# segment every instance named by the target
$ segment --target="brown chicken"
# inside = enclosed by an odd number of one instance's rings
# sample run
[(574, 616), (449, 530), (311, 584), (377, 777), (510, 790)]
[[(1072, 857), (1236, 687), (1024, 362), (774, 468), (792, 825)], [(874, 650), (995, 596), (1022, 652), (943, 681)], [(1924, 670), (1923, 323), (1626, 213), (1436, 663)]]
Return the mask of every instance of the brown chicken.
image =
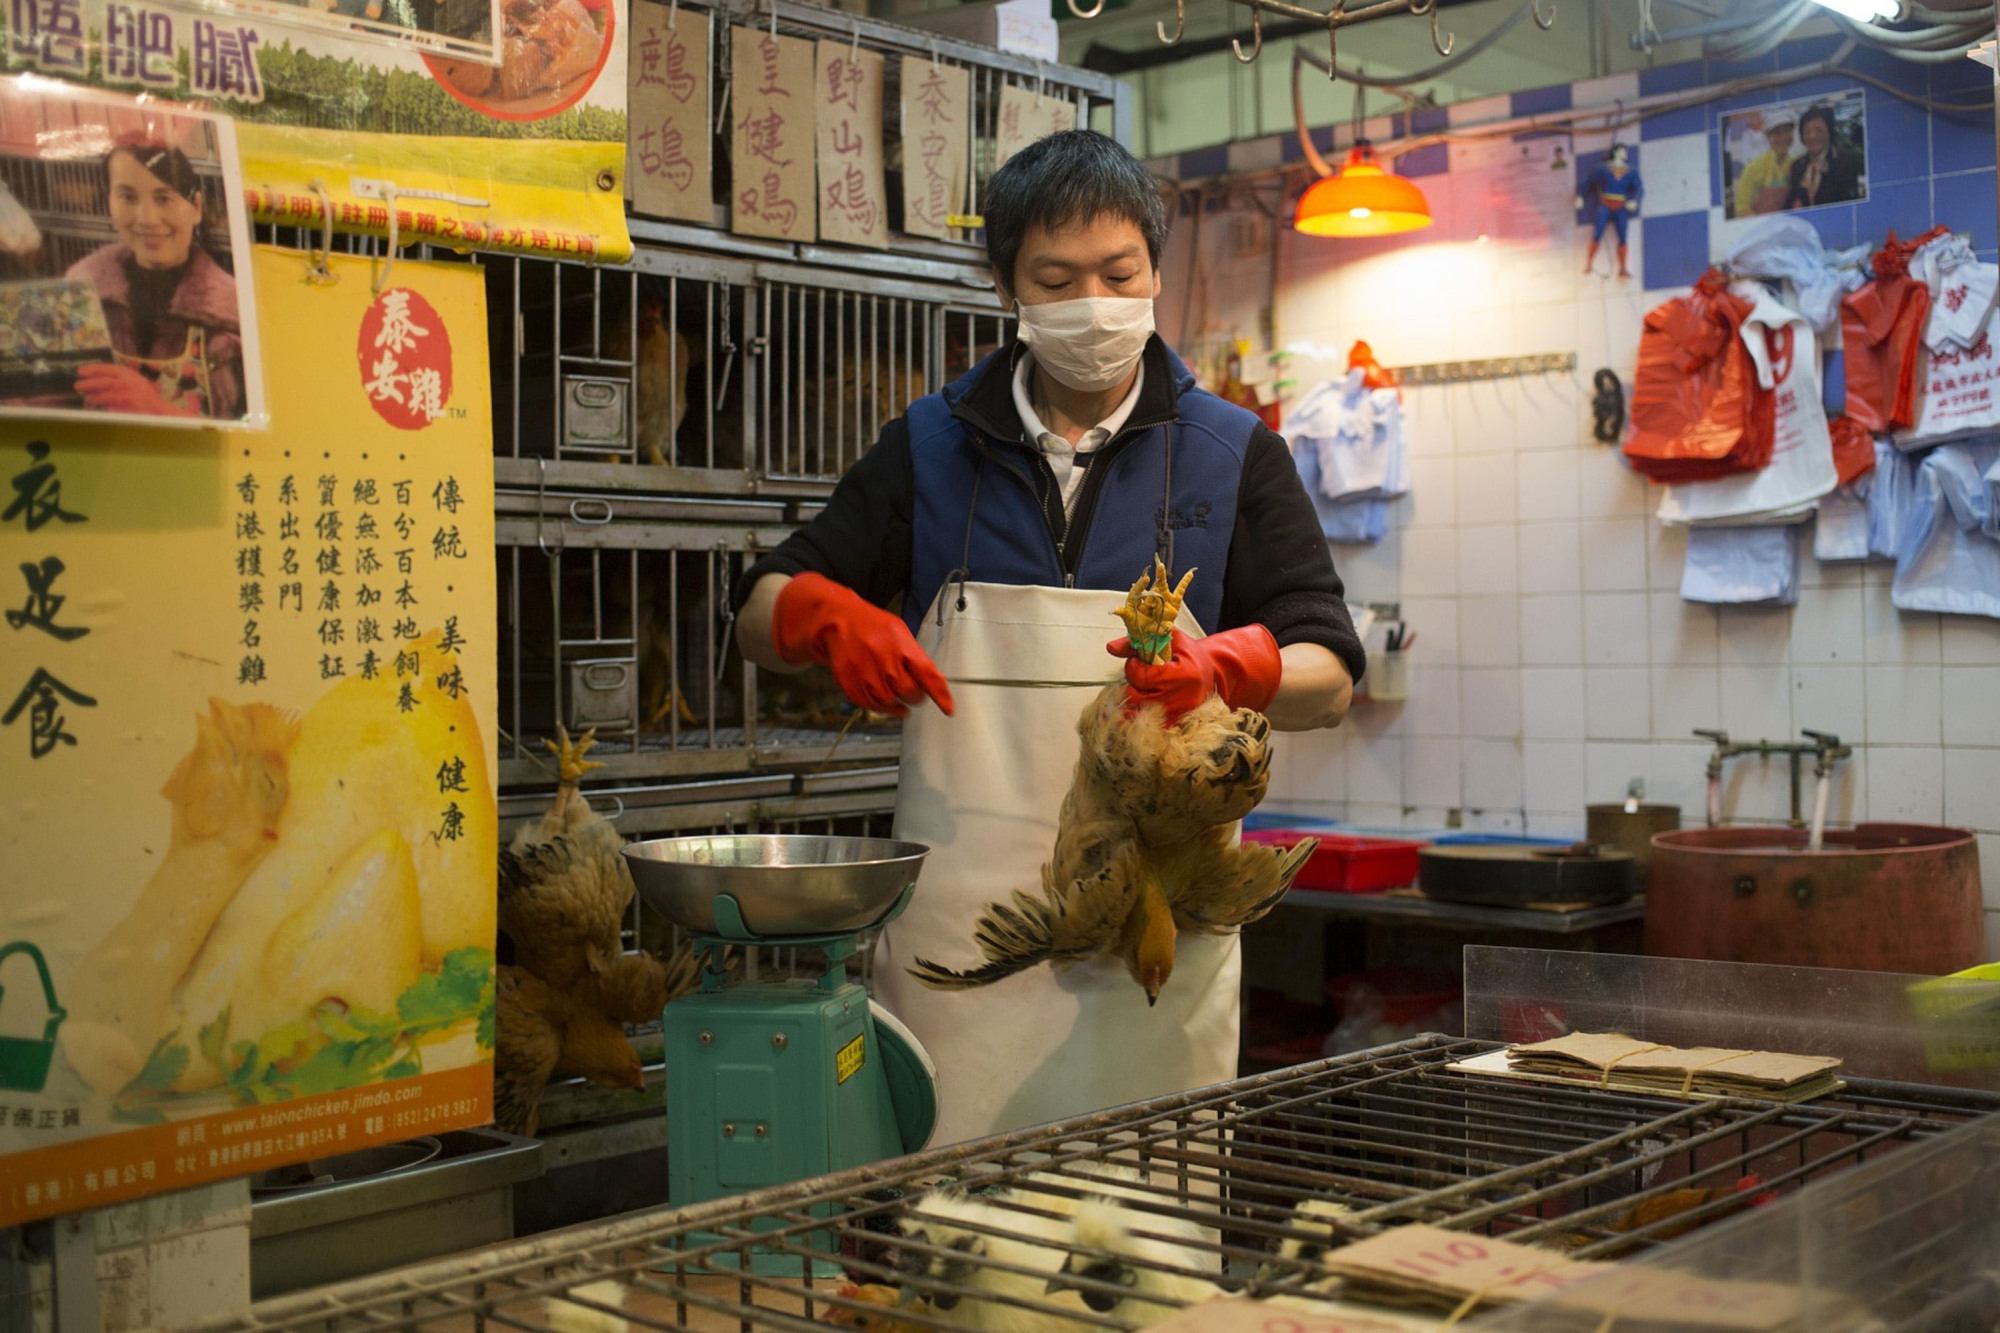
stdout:
[(639, 462), (652, 465), (665, 465), (674, 462), (676, 437), (689, 408), (686, 389), (693, 352), (687, 337), (663, 324), (664, 308), (657, 294), (643, 289), (639, 297), (639, 328), (636, 361), (636, 428)]
[[(1249, 709), (1231, 710), (1215, 696), (1170, 725), (1158, 705), (1129, 712), (1126, 685), (1121, 679), (1106, 686), (1085, 708), (1079, 722), (1080, 754), (1059, 818), (1054, 855), (1043, 867), (1040, 896), (1016, 890), (1011, 904), (990, 904), (973, 934), (985, 962), (959, 971), (918, 958), (910, 971), (920, 982), (940, 990), (988, 985), (1043, 962), (1062, 966), (1109, 953), (1121, 959), (1153, 1003), (1173, 971), (1179, 934), (1224, 935), (1262, 918), (1282, 899), (1316, 843), (1310, 839), (1288, 849), (1236, 844), (1232, 826), (1260, 802), (1269, 784), (1269, 720)], [(1137, 581), (1121, 611), (1136, 649), (1159, 662), (1191, 574), (1169, 591), (1166, 570), (1156, 559), (1155, 571)]]
[(532, 1135), (542, 1091), (553, 1074), (575, 1074), (607, 1088), (643, 1087), (641, 1062), (623, 1028), (657, 1018), (667, 1001), (692, 989), (700, 978), (692, 950), (684, 947), (670, 962), (621, 951), (620, 927), (635, 891), (616, 830), (583, 799), (577, 785), (585, 773), (601, 765), (583, 758), (595, 740), (588, 732), (574, 743), (559, 730), (559, 789), (550, 811), (535, 825), (522, 830), (500, 857), (498, 923), (514, 946), (514, 965), (498, 969), (494, 1114), (501, 1129)]
[[(1687, 1188), (1649, 1197), (1629, 1208), (1610, 1225), (1613, 1231), (1624, 1233), (1645, 1230), (1647, 1239), (1654, 1241), (1670, 1240), (1748, 1208), (1765, 1205), (1777, 1200), (1774, 1193), (1762, 1190), (1762, 1181), (1757, 1175), (1745, 1175), (1734, 1186), (1725, 1188)], [(1700, 1216), (1689, 1216), (1698, 1210), (1731, 1201), (1727, 1206), (1714, 1207)]]

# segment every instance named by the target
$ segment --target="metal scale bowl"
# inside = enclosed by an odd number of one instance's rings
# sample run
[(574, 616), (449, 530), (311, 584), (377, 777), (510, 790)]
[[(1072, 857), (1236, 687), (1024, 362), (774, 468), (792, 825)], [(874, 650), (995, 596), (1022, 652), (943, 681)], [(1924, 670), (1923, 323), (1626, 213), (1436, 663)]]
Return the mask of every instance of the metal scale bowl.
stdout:
[[(847, 974), (859, 934), (889, 924), (907, 907), (928, 847), (889, 839), (788, 835), (727, 835), (640, 841), (623, 848), (640, 897), (665, 919), (692, 934), (703, 959), (701, 988), (666, 1005), (663, 1018), (671, 1202), (684, 1206), (895, 1157), (926, 1147), (936, 1122), (936, 1068), (915, 1038)], [(727, 980), (724, 956), (730, 947), (816, 949), (827, 957), (827, 973), (816, 979)]]

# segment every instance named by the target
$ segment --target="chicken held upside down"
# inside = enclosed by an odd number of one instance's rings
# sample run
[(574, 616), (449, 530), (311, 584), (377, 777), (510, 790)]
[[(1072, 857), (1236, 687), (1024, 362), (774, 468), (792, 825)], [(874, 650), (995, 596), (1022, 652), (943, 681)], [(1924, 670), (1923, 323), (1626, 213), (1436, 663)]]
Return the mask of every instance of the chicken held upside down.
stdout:
[[(1173, 971), (1179, 934), (1226, 935), (1262, 918), (1281, 900), (1316, 843), (1310, 839), (1288, 849), (1237, 844), (1233, 825), (1260, 803), (1269, 785), (1270, 723), (1255, 710), (1231, 710), (1215, 695), (1173, 722), (1158, 704), (1134, 708), (1123, 679), (1107, 685), (1085, 708), (1079, 720), (1080, 754), (1059, 815), (1055, 852), (1044, 865), (1040, 895), (1016, 890), (1010, 902), (989, 904), (973, 931), (984, 962), (959, 971), (919, 958), (909, 972), (936, 990), (987, 986), (1039, 964), (1068, 965), (1104, 955), (1119, 957), (1153, 1003)], [(1193, 571), (1170, 590), (1166, 570), (1156, 559), (1155, 570), (1136, 582), (1118, 613), (1127, 625), (1135, 653), (1156, 664), (1170, 653), (1170, 632)]]

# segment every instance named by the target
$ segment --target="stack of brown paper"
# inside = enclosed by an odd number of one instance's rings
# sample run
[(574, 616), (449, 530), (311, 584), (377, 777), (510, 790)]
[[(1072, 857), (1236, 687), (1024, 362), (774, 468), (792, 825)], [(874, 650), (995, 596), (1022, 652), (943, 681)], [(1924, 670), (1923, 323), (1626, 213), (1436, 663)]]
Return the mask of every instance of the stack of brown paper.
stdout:
[(1842, 1086), (1835, 1073), (1843, 1062), (1837, 1058), (1721, 1048), (1677, 1048), (1617, 1034), (1573, 1033), (1555, 1040), (1509, 1047), (1506, 1060), (1511, 1070), (1591, 1082), (1621, 1090), (1748, 1097), (1784, 1101), (1802, 1101), (1826, 1095)]

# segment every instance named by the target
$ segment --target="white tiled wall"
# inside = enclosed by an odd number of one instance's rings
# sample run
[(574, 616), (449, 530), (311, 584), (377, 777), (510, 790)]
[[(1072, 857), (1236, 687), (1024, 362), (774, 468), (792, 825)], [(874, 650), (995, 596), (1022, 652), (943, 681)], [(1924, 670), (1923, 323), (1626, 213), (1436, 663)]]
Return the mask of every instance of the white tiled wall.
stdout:
[[(1888, 564), (1820, 566), (1806, 555), (1795, 609), (1708, 608), (1679, 600), (1685, 537), (1654, 522), (1645, 483), (1590, 437), (1589, 373), (1609, 363), (1629, 382), (1643, 312), (1672, 295), (1600, 278), (1530, 283), (1519, 280), (1521, 250), (1477, 241), (1330, 244), (1281, 230), (1277, 326), (1301, 389), (1336, 367), (1352, 340), (1366, 337), (1387, 365), (1576, 349), (1576, 375), (1406, 391), (1415, 494), (1394, 506), (1389, 534), (1379, 546), (1334, 548), (1352, 602), (1399, 601), (1416, 636), (1408, 703), (1360, 703), (1340, 731), (1287, 738), (1270, 802), (1376, 825), (1443, 825), (1454, 815), (1470, 828), (1558, 835), (1581, 833), (1584, 803), (1622, 798), (1630, 778), (1700, 820), (1708, 746), (1689, 732), (1721, 726), (1740, 739), (1795, 737), (1802, 727), (1837, 732), (1857, 748), (1835, 779), (1833, 818), (1945, 821), (1981, 830), (1990, 940), (2000, 946), (2000, 621), (1899, 613), (1890, 603)], [(1220, 330), (1255, 328), (1270, 272), (1268, 255), (1238, 258), (1202, 245), (1203, 308), (1187, 318), (1173, 276), (1190, 258), (1184, 226), (1170, 256), (1161, 327), (1184, 347)], [(1786, 764), (1741, 758), (1729, 765), (1724, 799), (1734, 819), (1782, 820), (1790, 807)], [(1449, 210), (1449, 188), (1438, 189), (1432, 206)]]

